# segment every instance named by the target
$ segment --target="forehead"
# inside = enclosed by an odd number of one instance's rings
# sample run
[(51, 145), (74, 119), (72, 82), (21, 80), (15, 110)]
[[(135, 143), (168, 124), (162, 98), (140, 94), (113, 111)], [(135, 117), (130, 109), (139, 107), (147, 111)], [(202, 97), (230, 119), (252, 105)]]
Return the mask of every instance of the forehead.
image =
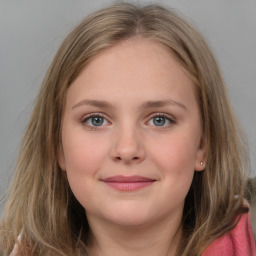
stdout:
[(165, 46), (157, 42), (151, 40), (139, 38), (135, 38), (120, 43), (99, 53), (80, 73), (68, 90), (69, 97), (84, 97), (82, 96), (94, 97), (98, 96), (105, 99), (113, 97), (113, 92), (117, 95), (125, 91), (126, 97), (130, 97), (135, 99), (142, 93), (152, 98), (152, 94), (162, 97), (168, 92), (175, 93), (195, 94), (195, 87), (175, 55)]

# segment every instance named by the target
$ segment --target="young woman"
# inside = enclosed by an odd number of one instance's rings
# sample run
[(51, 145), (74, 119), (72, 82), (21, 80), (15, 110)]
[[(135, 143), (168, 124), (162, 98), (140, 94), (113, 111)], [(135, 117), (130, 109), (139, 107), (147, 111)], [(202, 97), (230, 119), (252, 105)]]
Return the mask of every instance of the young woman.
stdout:
[(0, 243), (3, 255), (26, 255), (89, 255), (119, 255), (195, 256), (202, 255), (254, 255), (255, 249), (250, 224), (249, 207), (244, 201), (247, 166), (247, 157), (242, 135), (232, 111), (221, 74), (211, 52), (199, 33), (173, 11), (157, 5), (139, 7), (126, 3), (120, 3), (101, 10), (88, 17), (70, 33), (61, 46), (48, 71), (36, 101), (34, 109), (21, 146), (15, 177), (9, 192), (9, 196), (0, 228), (1, 234)]

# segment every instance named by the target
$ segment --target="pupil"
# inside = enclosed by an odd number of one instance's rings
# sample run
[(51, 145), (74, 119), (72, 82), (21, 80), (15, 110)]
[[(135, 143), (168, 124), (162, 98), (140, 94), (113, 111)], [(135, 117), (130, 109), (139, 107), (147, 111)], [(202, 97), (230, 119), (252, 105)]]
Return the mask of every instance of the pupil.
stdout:
[(158, 117), (154, 118), (154, 121), (153, 121), (156, 126), (161, 126), (165, 124), (165, 118), (163, 117)]
[(92, 120), (92, 124), (95, 126), (99, 126), (103, 124), (103, 118), (101, 117), (93, 117)]

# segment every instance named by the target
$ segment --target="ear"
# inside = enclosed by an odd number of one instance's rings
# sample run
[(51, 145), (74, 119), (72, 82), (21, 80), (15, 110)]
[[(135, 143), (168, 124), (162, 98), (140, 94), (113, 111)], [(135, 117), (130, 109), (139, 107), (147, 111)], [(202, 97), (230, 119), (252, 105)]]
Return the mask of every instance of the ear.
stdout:
[(58, 151), (58, 163), (60, 167), (63, 171), (66, 171), (66, 165), (64, 153), (62, 146), (60, 144)]
[(205, 136), (202, 136), (199, 146), (196, 153), (195, 163), (194, 170), (197, 171), (203, 171), (205, 169), (207, 160), (207, 154), (208, 150), (207, 143)]

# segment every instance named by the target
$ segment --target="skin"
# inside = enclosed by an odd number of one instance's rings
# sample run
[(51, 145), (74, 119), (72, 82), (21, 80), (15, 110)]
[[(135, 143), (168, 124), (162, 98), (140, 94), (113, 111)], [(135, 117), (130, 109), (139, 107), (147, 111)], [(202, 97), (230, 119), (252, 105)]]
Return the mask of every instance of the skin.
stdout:
[[(62, 148), (59, 155), (59, 163), (61, 168), (66, 171), (69, 183), (74, 194), (80, 203), (85, 208), (92, 235), (92, 242), (88, 249), (90, 255), (174, 255), (181, 235), (181, 220), (185, 198), (192, 182), (194, 171), (202, 171), (205, 167), (199, 163), (206, 160), (206, 151), (204, 145), (200, 112), (197, 100), (195, 87), (183, 70), (176, 58), (161, 44), (145, 39), (131, 39), (102, 52), (84, 68), (77, 78), (68, 89), (62, 129)], [(137, 175), (149, 178), (155, 181), (151, 185), (132, 191), (121, 191), (109, 186), (103, 180), (114, 175), (121, 175), (126, 176)], [(99, 126), (95, 126), (90, 115), (103, 117)], [(160, 125), (156, 125), (156, 115), (160, 116)]]

